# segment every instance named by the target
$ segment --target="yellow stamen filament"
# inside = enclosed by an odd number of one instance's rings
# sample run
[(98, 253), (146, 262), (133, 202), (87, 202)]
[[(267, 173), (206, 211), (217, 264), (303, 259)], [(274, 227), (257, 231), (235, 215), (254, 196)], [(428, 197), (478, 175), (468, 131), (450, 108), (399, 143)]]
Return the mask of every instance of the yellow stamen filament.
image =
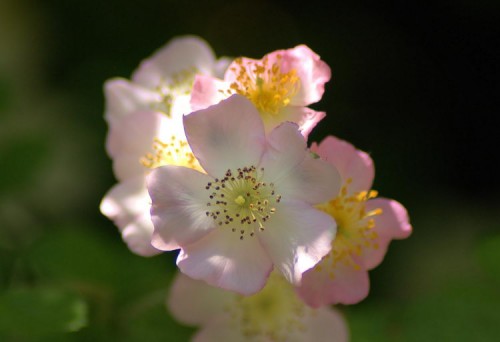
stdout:
[(246, 66), (241, 58), (235, 60), (235, 66), (230, 69), (236, 74), (236, 81), (230, 84), (230, 89), (225, 92), (229, 95), (236, 93), (244, 96), (251, 100), (256, 107), (260, 112), (275, 115), (279, 113), (283, 107), (288, 106), (291, 100), (299, 90), (300, 84), (300, 80), (295, 69), (293, 69), (285, 73), (281, 73), (281, 63), (282, 55), (277, 55), (277, 61), (271, 64), (266, 56), (260, 61), (253, 61)]
[(334, 278), (334, 269), (339, 262), (349, 265), (358, 271), (360, 267), (356, 260), (356, 257), (362, 255), (364, 249), (371, 248), (375, 249), (378, 248), (377, 240), (378, 236), (374, 229), (375, 225), (375, 221), (372, 217), (383, 214), (380, 208), (366, 212), (365, 205), (367, 200), (374, 198), (378, 195), (377, 191), (372, 190), (359, 192), (354, 194), (348, 195), (348, 186), (353, 181), (349, 179), (341, 189), (339, 196), (331, 201), (318, 206), (318, 208), (332, 216), (337, 221), (337, 234), (332, 243), (332, 250), (315, 269), (322, 270), (322, 267), (329, 264), (331, 267), (329, 271), (330, 277)]
[(177, 97), (190, 94), (191, 92), (195, 77), (199, 70), (195, 67), (191, 67), (174, 74), (169, 78), (162, 78), (159, 84), (154, 90), (159, 94), (159, 100), (151, 105), (152, 109), (163, 113), (169, 117), (171, 117), (171, 110), (174, 101)]
[(157, 138), (154, 139), (153, 147), (154, 153), (147, 153), (139, 162), (148, 169), (153, 169), (161, 166), (168, 165), (185, 166), (196, 170), (201, 171), (202, 169), (186, 141), (179, 140), (174, 136), (172, 136), (169, 142), (164, 142)]
[(258, 341), (262, 340), (279, 341), (288, 341), (290, 336), (295, 336), (306, 330), (306, 326), (302, 323), (305, 317), (316, 314), (314, 310), (306, 306), (295, 294), (292, 286), (282, 277), (274, 273), (272, 273), (264, 289), (255, 295), (245, 297), (240, 295), (236, 295), (233, 305), (228, 306), (227, 310), (236, 325), (240, 327), (243, 336), (249, 339)]

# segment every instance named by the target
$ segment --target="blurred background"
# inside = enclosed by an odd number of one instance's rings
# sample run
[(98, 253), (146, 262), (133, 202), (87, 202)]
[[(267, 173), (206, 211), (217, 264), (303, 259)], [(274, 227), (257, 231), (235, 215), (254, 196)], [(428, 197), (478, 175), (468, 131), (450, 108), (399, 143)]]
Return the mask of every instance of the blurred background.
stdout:
[(495, 124), (499, 105), (498, 73), (500, 2), (491, 0), (434, 1), (429, 5), (419, 1), (332, 2), (327, 10), (321, 2), (313, 0), (298, 4), (288, 1), (172, 1), (93, 0), (81, 1), (53, 0), (0, 0), (0, 341), (185, 341), (196, 330), (179, 325), (169, 316), (163, 304), (174, 272), (175, 252), (151, 258), (137, 257), (127, 249), (114, 225), (99, 213), (98, 203), (115, 181), (103, 146), (107, 128), (103, 118), (103, 81), (114, 76), (128, 77), (140, 62), (176, 35), (195, 34), (209, 41), (217, 55), (260, 57), (271, 51), (306, 43), (330, 65), (333, 75), (321, 102), (312, 106), (329, 114), (310, 137), (316, 141), (332, 133), (371, 153), (377, 169), (375, 185), (381, 196), (397, 199), (407, 207), (415, 231), (409, 239), (393, 242), (383, 264), (371, 272), (371, 295), (359, 305), (340, 307), (350, 325), (352, 341), (498, 341), (500, 318), (500, 224), (498, 128)]

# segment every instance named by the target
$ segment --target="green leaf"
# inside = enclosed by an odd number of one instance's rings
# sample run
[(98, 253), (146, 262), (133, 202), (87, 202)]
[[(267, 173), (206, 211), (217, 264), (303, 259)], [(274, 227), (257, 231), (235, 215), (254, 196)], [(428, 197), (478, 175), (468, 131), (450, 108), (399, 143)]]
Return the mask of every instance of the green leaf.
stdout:
[(5, 292), (0, 295), (0, 332), (9, 334), (15, 336), (26, 336), (30, 337), (46, 335), (56, 333), (61, 333), (77, 331), (86, 325), (87, 319), (87, 307), (85, 302), (81, 298), (74, 294), (66, 291), (54, 288), (46, 288), (22, 289), (18, 288)]

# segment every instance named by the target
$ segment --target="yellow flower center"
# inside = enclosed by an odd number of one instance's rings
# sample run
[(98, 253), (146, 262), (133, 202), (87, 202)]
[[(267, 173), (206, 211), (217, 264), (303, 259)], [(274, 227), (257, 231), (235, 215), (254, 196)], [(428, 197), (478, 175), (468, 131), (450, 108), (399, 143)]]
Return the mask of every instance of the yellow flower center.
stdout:
[(315, 311), (304, 304), (296, 295), (292, 287), (284, 278), (273, 272), (270, 276), (266, 286), (257, 294), (250, 296), (235, 295), (235, 305), (228, 306), (228, 311), (235, 323), (238, 322), (242, 330), (242, 335), (247, 338), (252, 338), (256, 340), (287, 341), (288, 337), (302, 332), (307, 328), (301, 321), (308, 315), (312, 315)]
[(153, 148), (155, 153), (147, 153), (140, 161), (142, 165), (149, 169), (153, 169), (161, 166), (168, 165), (185, 166), (199, 171), (203, 171), (198, 161), (195, 157), (186, 141), (177, 139), (176, 136), (172, 136), (169, 142), (164, 142), (157, 138), (154, 139)]
[(231, 84), (227, 94), (232, 94), (236, 93), (244, 96), (251, 100), (261, 114), (265, 113), (275, 115), (279, 113), (283, 107), (288, 105), (299, 89), (300, 85), (300, 80), (294, 68), (286, 73), (281, 73), (281, 63), (282, 55), (277, 55), (277, 62), (270, 65), (267, 56), (261, 62), (257, 61), (251, 62), (250, 65), (244, 65), (243, 60), (239, 58), (235, 60), (235, 65), (230, 69), (237, 74), (236, 81)]
[(198, 73), (198, 69), (195, 67), (191, 67), (174, 74), (169, 79), (162, 78), (159, 84), (154, 90), (160, 95), (159, 100), (151, 105), (152, 109), (163, 113), (169, 117), (171, 117), (171, 112), (174, 101), (181, 96), (187, 96), (191, 94), (192, 88), (196, 74)]
[(281, 201), (281, 196), (276, 193), (273, 183), (267, 183), (263, 181), (264, 168), (258, 169), (254, 166), (235, 169), (234, 171), (229, 168), (222, 179), (217, 178), (207, 184), (205, 188), (209, 192), (206, 215), (212, 218), (217, 225), (222, 226), (228, 226), (232, 232), (237, 232), (240, 236), (241, 241), (247, 235), (253, 237), (256, 231), (264, 231), (266, 223), (276, 211), (275, 205)]
[(375, 223), (373, 216), (382, 214), (382, 209), (376, 209), (366, 212), (365, 207), (366, 201), (376, 197), (378, 193), (374, 190), (364, 191), (349, 195), (347, 189), (352, 180), (348, 179), (346, 183), (341, 189), (339, 196), (331, 201), (317, 206), (317, 208), (325, 212), (333, 217), (337, 223), (337, 234), (332, 243), (332, 250), (315, 269), (320, 270), (326, 264), (330, 263), (331, 267), (329, 271), (332, 278), (334, 277), (333, 270), (338, 262), (342, 262), (358, 270), (360, 269), (360, 265), (356, 261), (355, 256), (361, 255), (363, 250), (367, 248), (378, 248), (377, 240), (377, 233), (374, 231)]

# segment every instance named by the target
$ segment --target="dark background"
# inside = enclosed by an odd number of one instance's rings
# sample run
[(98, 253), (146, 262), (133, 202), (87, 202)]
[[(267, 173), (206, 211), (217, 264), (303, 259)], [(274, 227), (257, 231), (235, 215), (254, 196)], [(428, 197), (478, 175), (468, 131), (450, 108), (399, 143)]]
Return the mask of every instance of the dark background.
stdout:
[[(352, 341), (495, 340), (498, 334), (500, 295), (499, 157), (496, 118), (498, 111), (499, 2), (487, 0), (433, 1), (331, 2), (330, 9), (317, 0), (298, 3), (287, 1), (130, 1), (2, 0), (0, 12), (0, 339), (10, 341), (41, 340), (185, 340), (193, 330), (177, 325), (162, 306), (174, 270), (172, 254), (147, 259), (130, 254), (114, 226), (98, 210), (99, 201), (115, 181), (103, 146), (107, 128), (103, 118), (103, 81), (114, 76), (128, 77), (140, 62), (176, 35), (195, 34), (207, 39), (217, 55), (259, 57), (274, 50), (306, 44), (331, 66), (333, 75), (321, 102), (312, 106), (329, 114), (311, 135), (313, 141), (332, 133), (371, 153), (377, 172), (374, 188), (383, 196), (397, 199), (407, 207), (415, 230), (410, 239), (393, 243), (383, 264), (371, 272), (372, 288), (369, 298), (360, 304), (341, 308), (350, 326)], [(19, 322), (15, 317), (24, 317), (23, 307), (29, 307), (34, 320)]]

